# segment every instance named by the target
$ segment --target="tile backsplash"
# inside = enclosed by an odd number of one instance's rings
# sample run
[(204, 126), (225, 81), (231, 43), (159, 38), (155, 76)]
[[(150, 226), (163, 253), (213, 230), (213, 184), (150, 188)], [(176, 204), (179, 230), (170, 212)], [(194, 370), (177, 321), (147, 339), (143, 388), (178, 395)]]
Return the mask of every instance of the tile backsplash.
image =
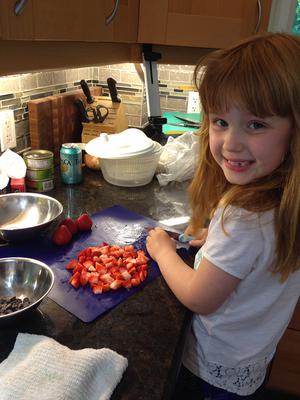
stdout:
[[(0, 109), (13, 109), (16, 126), (17, 144), (15, 151), (21, 152), (25, 149), (30, 148), (30, 135), (28, 115), (28, 100), (49, 96), (80, 88), (80, 80), (85, 79), (90, 86), (101, 86), (108, 95), (107, 78), (112, 77), (117, 81), (118, 94), (124, 105), (130, 127), (144, 127), (148, 120), (145, 87), (143, 80), (143, 76), (138, 73), (135, 64), (124, 63), (98, 67), (94, 66), (82, 68), (42, 72), (0, 77)], [(161, 112), (168, 111), (186, 112), (187, 106), (188, 92), (194, 90), (193, 79), (194, 67), (185, 65), (158, 65), (158, 72)]]

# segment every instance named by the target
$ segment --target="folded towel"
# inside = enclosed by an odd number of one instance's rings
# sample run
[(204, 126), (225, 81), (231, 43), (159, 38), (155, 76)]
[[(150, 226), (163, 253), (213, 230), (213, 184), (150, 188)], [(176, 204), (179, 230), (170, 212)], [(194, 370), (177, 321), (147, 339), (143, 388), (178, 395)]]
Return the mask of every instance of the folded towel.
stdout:
[(104, 400), (109, 399), (127, 367), (128, 363), (126, 358), (107, 348), (97, 349), (88, 348), (80, 350), (71, 350), (67, 347), (60, 344), (53, 339), (45, 336), (19, 333), (14, 348), (6, 360), (0, 364), (0, 400)]

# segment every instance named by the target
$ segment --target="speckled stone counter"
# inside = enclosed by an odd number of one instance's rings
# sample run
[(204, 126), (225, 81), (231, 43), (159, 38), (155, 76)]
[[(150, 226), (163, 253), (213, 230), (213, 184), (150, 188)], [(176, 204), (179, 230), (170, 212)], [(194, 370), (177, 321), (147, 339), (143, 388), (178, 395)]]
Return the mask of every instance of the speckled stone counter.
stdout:
[[(21, 321), (9, 326), (0, 326), (0, 362), (4, 360), (12, 349), (18, 332), (25, 332), (46, 335), (53, 338), (72, 349), (80, 349), (88, 347), (97, 348), (108, 347), (128, 358), (129, 365), (121, 381), (111, 398), (113, 400), (148, 400), (169, 399), (173, 389), (180, 360), (186, 330), (188, 326), (190, 315), (169, 290), (162, 277), (160, 276), (144, 288), (89, 324), (84, 323), (48, 298), (43, 301), (37, 310)], [(68, 186), (61, 183), (57, 173), (56, 188), (48, 194), (58, 199), (64, 205), (64, 215), (76, 216), (83, 211), (93, 213), (116, 204), (123, 206), (136, 213), (158, 220), (187, 215), (186, 191), (188, 183), (173, 183), (161, 188), (155, 178), (148, 186), (133, 188), (123, 188), (111, 185), (105, 182), (100, 172), (84, 169), (84, 181), (80, 185)]]

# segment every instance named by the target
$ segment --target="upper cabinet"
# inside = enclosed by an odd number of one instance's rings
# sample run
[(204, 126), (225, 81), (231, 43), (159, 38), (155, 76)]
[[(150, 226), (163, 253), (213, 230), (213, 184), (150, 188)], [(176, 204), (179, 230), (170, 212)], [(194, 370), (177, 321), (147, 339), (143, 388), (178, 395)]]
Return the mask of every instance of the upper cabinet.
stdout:
[(222, 48), (233, 44), (237, 41), (250, 35), (257, 31), (267, 30), (269, 16), (272, 0), (266, 0), (153, 0), (140, 0), (139, 28), (138, 39), (138, 43), (148, 43), (166, 45), (213, 48)]
[[(76, 41), (137, 43), (139, 8), (139, 0), (91, 0), (87, 1), (81, 0), (6, 0), (0, 2), (0, 10), (1, 38), (9, 40), (38, 40), (61, 41)], [(16, 7), (19, 7), (19, 12), (16, 16)]]

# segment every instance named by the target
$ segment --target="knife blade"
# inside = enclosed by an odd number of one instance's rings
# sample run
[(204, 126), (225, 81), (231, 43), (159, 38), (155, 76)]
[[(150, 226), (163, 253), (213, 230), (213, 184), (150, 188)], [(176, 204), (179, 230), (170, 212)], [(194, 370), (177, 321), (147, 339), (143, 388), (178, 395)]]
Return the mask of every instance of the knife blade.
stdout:
[(80, 83), (80, 85), (86, 97), (87, 102), (88, 104), (92, 104), (94, 101), (93, 95), (92, 97), (88, 84), (85, 80), (81, 80)]
[(112, 78), (108, 78), (107, 81), (108, 86), (112, 102), (115, 103), (120, 103), (121, 101), (122, 100), (118, 97), (116, 85), (116, 81)]
[[(161, 227), (170, 237), (181, 243), (188, 243), (189, 241), (194, 239), (194, 237), (186, 234), (172, 231), (169, 230), (164, 228), (165, 227)], [(154, 227), (147, 227), (148, 230), (154, 229)]]
[(200, 127), (200, 125), (185, 123), (175, 123), (169, 122), (166, 124), (173, 126), (177, 126), (190, 128), (199, 129)]
[(193, 119), (187, 118), (181, 116), (175, 115), (176, 118), (186, 123), (189, 123), (191, 124), (198, 125), (199, 127), (200, 123), (200, 122)]

